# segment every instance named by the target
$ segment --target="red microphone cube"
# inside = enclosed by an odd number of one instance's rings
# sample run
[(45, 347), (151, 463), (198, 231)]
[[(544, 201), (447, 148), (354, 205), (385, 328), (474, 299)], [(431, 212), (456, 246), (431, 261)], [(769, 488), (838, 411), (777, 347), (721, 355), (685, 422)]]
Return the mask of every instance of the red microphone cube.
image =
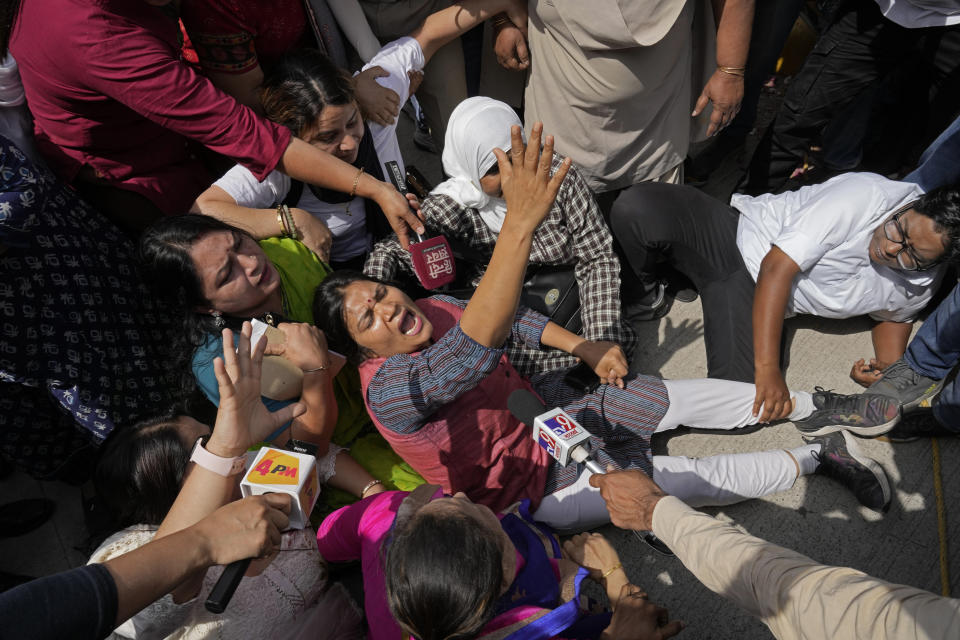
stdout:
[(452, 282), (456, 276), (455, 260), (449, 243), (443, 234), (420, 242), (409, 244), (413, 260), (415, 272), (422, 286), (426, 289), (430, 290)]

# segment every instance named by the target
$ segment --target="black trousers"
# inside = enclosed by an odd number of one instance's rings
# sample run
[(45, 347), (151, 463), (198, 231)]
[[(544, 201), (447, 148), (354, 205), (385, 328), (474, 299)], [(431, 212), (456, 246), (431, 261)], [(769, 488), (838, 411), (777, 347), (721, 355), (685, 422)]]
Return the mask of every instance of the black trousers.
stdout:
[(789, 86), (777, 116), (756, 150), (742, 191), (751, 195), (778, 191), (802, 161), (809, 146), (819, 137), (835, 115), (839, 114), (867, 89), (881, 80), (907, 58), (914, 57), (921, 63), (918, 69), (930, 73), (928, 91), (918, 93), (914, 99), (928, 105), (925, 136), (931, 140), (953, 120), (960, 105), (960, 26), (907, 29), (883, 17), (874, 0), (845, 0), (838, 9), (833, 21), (819, 39), (800, 70)]
[(619, 195), (611, 209), (610, 224), (631, 268), (641, 280), (649, 280), (658, 263), (665, 261), (689, 278), (698, 289), (702, 302), (709, 377), (748, 382), (754, 381), (752, 313), (755, 284), (744, 263), (736, 243), (738, 212), (728, 205), (688, 186), (653, 183), (632, 185)]

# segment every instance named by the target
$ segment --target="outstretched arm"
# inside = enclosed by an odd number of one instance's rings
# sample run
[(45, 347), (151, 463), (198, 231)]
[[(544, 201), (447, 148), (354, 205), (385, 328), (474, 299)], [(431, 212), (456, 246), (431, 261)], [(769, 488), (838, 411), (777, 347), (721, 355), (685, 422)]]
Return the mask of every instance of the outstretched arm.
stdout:
[[(754, 339), (756, 396), (752, 414), (760, 417), (760, 422), (782, 419), (789, 415), (791, 408), (790, 394), (780, 368), (779, 356), (783, 322), (793, 281), (800, 270), (798, 265), (778, 247), (774, 246), (762, 260), (758, 276), (752, 314)], [(760, 416), (761, 405), (764, 412)]]
[(500, 347), (509, 335), (514, 320), (535, 230), (548, 213), (571, 163), (567, 158), (551, 179), (550, 170), (553, 148), (553, 137), (548, 135), (541, 155), (540, 146), (542, 123), (534, 123), (528, 145), (524, 150), (520, 126), (513, 126), (511, 132), (512, 147), (509, 160), (502, 150), (495, 149), (502, 179), (503, 193), (507, 203), (507, 214), (488, 267), (460, 320), (460, 327), (465, 334), (480, 344), (489, 347)]
[(419, 28), (409, 35), (418, 41), (423, 51), (425, 59), (428, 61), (439, 48), (477, 25), (503, 11), (514, 24), (525, 25), (527, 20), (526, 4), (517, 0), (462, 0), (453, 5), (430, 15)]

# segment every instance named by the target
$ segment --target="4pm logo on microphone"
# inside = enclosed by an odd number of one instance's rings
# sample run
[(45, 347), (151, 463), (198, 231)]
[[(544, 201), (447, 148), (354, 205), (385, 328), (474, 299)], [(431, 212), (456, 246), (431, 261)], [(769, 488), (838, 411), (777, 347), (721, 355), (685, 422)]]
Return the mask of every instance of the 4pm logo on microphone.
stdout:
[(572, 421), (566, 414), (561, 412), (544, 420), (544, 425), (550, 429), (555, 434), (566, 441), (578, 436), (581, 432), (579, 425)]

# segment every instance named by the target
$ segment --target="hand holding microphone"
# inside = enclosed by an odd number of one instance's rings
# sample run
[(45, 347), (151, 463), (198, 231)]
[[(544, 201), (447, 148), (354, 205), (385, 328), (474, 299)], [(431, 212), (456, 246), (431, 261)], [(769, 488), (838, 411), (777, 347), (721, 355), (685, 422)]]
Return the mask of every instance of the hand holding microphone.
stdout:
[[(541, 401), (530, 391), (519, 389), (513, 392), (508, 399), (508, 408), (517, 419), (533, 428), (533, 439), (564, 467), (571, 462), (583, 463), (595, 476), (605, 476), (606, 472), (587, 449), (590, 433), (580, 425), (562, 409), (556, 408), (548, 411)], [(673, 555), (669, 548), (645, 527), (643, 533), (633, 528), (634, 535), (662, 554)], [(598, 486), (591, 477), (591, 485)]]

